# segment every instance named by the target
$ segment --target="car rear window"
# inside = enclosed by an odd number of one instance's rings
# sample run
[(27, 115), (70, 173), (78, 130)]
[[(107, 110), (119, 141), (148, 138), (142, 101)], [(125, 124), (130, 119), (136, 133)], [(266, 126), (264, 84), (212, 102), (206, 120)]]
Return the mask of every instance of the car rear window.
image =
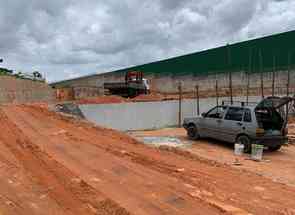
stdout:
[(256, 115), (257, 122), (259, 127), (263, 128), (266, 130), (279, 130), (282, 128), (284, 121), (280, 114), (275, 109), (267, 108), (263, 108), (265, 109), (259, 108), (261, 109), (256, 109), (255, 113)]
[(244, 112), (244, 108), (232, 107), (230, 107), (227, 112), (225, 118), (226, 120), (241, 121), (242, 121)]

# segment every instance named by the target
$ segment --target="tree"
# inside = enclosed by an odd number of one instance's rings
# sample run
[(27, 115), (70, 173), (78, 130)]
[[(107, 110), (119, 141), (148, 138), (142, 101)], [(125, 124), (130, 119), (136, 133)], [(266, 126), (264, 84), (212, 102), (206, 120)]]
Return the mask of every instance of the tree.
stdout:
[(34, 71), (33, 74), (34, 78), (40, 78), (41, 79), (42, 78), (42, 74), (40, 72), (36, 71)]

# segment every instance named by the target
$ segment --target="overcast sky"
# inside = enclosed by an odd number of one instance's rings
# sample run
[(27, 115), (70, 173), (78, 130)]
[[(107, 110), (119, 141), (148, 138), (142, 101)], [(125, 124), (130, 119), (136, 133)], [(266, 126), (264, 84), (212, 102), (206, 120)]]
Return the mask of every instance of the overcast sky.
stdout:
[(35, 70), (45, 73), (48, 80), (53, 81), (72, 78), (93, 73), (99, 73), (154, 61), (198, 51), (240, 41), (295, 29), (295, 0), (149, 0), (143, 1), (135, 0), (0, 0), (0, 57), (5, 61), (0, 65), (11, 69), (29, 72)]

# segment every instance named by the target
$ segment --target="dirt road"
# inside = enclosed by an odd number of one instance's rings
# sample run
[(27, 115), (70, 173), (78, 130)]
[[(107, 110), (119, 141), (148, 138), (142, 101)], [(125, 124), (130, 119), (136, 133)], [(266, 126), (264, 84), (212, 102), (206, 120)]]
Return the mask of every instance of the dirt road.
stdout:
[(115, 131), (93, 127), (92, 125), (63, 117), (37, 106), (2, 106), (0, 110), (0, 171), (1, 175), (0, 192), (0, 214), (127, 214), (228, 214), (295, 214), (295, 188), (277, 183), (254, 174), (204, 160), (191, 154), (173, 150), (160, 150), (144, 146), (126, 135)]
[[(245, 154), (238, 160), (242, 165), (234, 166), (235, 157), (233, 150), (233, 145), (210, 139), (204, 139), (191, 141), (187, 137), (185, 129), (181, 128), (167, 128), (169, 129), (164, 129), (152, 131), (142, 131), (132, 132), (131, 135), (132, 135), (140, 140), (145, 137), (174, 137), (179, 138), (184, 146), (189, 146), (184, 148), (191, 153), (203, 158), (221, 163), (230, 165), (234, 168), (243, 169), (268, 178), (274, 181), (286, 184), (295, 187), (295, 143), (291, 140), (293, 143), (281, 148), (279, 151), (275, 152), (264, 151), (263, 159), (262, 162), (256, 162), (251, 160), (249, 154)], [(289, 127), (289, 133), (291, 136), (295, 136), (295, 124), (291, 124)]]

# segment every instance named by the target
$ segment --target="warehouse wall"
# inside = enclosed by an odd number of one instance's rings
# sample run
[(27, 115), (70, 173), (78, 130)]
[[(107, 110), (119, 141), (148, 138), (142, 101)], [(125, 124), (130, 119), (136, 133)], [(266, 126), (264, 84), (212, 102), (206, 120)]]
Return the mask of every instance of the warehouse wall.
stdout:
[[(183, 92), (192, 92), (195, 90), (195, 86), (199, 85), (201, 92), (210, 94), (215, 94), (215, 90), (216, 80), (218, 80), (218, 87), (220, 95), (224, 95), (228, 94), (229, 88), (229, 73), (218, 73), (220, 74), (198, 75), (200, 76), (192, 75), (175, 76), (171, 75), (163, 76), (151, 75), (145, 76), (151, 83), (151, 90), (154, 92), (165, 93), (170, 94), (177, 93), (179, 84), (181, 81), (183, 88)], [(232, 77), (234, 93), (236, 93), (239, 95), (245, 95), (247, 86), (247, 71), (241, 71), (232, 73)], [(286, 71), (275, 71), (275, 93), (282, 94), (286, 92), (286, 88), (288, 72)], [(261, 85), (260, 73), (251, 73), (249, 77), (250, 79), (250, 93), (253, 94), (260, 93)], [(125, 79), (119, 76), (109, 75), (107, 74), (103, 76), (96, 76), (94, 79), (99, 83), (115, 81), (121, 81)], [(264, 72), (263, 77), (264, 87), (266, 92), (270, 92), (272, 87), (272, 72)], [(293, 69), (290, 73), (290, 82), (291, 92), (295, 93), (294, 91), (295, 85), (295, 72)]]
[[(184, 92), (192, 92), (197, 84), (199, 86), (201, 91), (206, 92), (209, 94), (215, 91), (216, 80), (218, 80), (218, 88), (220, 94), (226, 94), (229, 89), (229, 73), (225, 73), (221, 74), (217, 74), (197, 76), (192, 75), (180, 76), (174, 76), (158, 77), (150, 76), (148, 77), (151, 81), (152, 90), (156, 92), (167, 93), (176, 93), (180, 81), (182, 84)], [(247, 72), (242, 71), (238, 72), (232, 73), (232, 78), (234, 93), (242, 94), (246, 94), (247, 82)], [(288, 73), (287, 71), (275, 71), (275, 92), (279, 94), (286, 92), (286, 89)], [(250, 82), (249, 86), (250, 88), (250, 93), (259, 93), (261, 88), (261, 82), (260, 73), (253, 73), (249, 75)], [(263, 77), (264, 87), (266, 92), (270, 92), (272, 87), (272, 72), (263, 73)], [(295, 93), (294, 91), (295, 83), (295, 72), (293, 69), (290, 73), (290, 82), (291, 92)]]
[(45, 83), (34, 81), (22, 79), (16, 79), (15, 77), (7, 76), (0, 76), (0, 104), (3, 103), (19, 103), (42, 102), (50, 102), (54, 101), (55, 97), (55, 93), (50, 86), (49, 86)]
[[(151, 81), (150, 82), (152, 92), (158, 93), (171, 94), (177, 93), (178, 91), (179, 82), (181, 82), (183, 87), (183, 92), (189, 93), (194, 91), (196, 85), (199, 85), (201, 94), (215, 95), (215, 88), (216, 80), (218, 80), (219, 95), (228, 95), (229, 91), (229, 73), (217, 73), (219, 74), (197, 75), (185, 75), (181, 76), (169, 75), (162, 76), (156, 75), (148, 75), (144, 77)], [(124, 81), (124, 75), (111, 73), (107, 74), (94, 76), (70, 81), (55, 86), (59, 88), (73, 86), (93, 86), (102, 87), (104, 82), (109, 82)], [(241, 71), (232, 73), (233, 87), (234, 94), (239, 95), (246, 95), (247, 79), (247, 71)], [(286, 88), (288, 72), (286, 71), (275, 71), (275, 90), (276, 94), (286, 94)], [(260, 73), (250, 73), (250, 95), (259, 95), (261, 90)], [(272, 86), (272, 72), (264, 72), (263, 77), (265, 93), (270, 93)], [(295, 94), (295, 70), (291, 70), (290, 75), (290, 83), (291, 93)]]
[[(151, 80), (152, 91), (163, 93), (176, 93), (179, 82), (182, 82), (185, 92), (191, 92), (197, 84), (200, 85), (200, 90), (210, 94), (214, 91), (216, 78), (218, 81), (220, 94), (227, 95), (229, 85), (228, 80), (229, 70), (232, 74), (234, 91), (236, 93), (245, 93), (245, 89), (247, 84), (247, 72), (251, 71), (250, 82), (250, 93), (257, 93), (260, 88), (260, 76), (259, 72), (263, 71), (265, 86), (269, 92), (272, 84), (272, 72), (274, 67), (276, 72), (276, 81), (275, 85), (277, 93), (285, 90), (287, 75), (287, 69), (295, 67), (295, 46), (292, 45), (295, 37), (295, 31), (292, 31), (283, 33), (216, 48), (160, 61), (123, 69), (101, 75), (95, 75), (57, 83), (52, 85), (59, 87), (66, 87), (83, 85), (101, 87), (104, 82), (119, 81), (124, 80), (124, 75), (129, 71), (140, 71), (144, 73), (146, 78)], [(291, 75), (291, 85), (294, 89), (294, 68)]]

